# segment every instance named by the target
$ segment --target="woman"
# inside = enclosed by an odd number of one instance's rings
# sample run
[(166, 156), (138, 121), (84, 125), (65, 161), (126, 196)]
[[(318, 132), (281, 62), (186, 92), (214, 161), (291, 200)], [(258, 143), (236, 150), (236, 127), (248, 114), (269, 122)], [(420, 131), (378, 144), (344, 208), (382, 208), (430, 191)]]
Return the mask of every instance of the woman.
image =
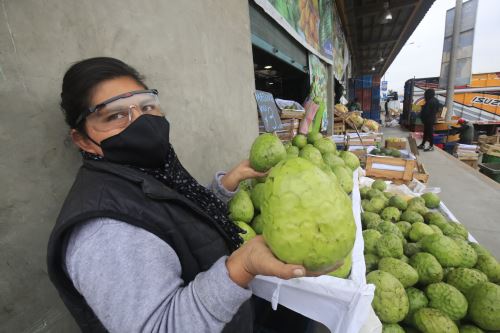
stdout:
[[(439, 110), (439, 102), (435, 97), (435, 93), (434, 89), (427, 89), (424, 93), (425, 104), (422, 108), (420, 113), (420, 117), (422, 121), (424, 126), (424, 130), (422, 143), (417, 147), (420, 149), (424, 149), (424, 151), (434, 151), (433, 142), (433, 133), (434, 125), (436, 120), (436, 116)], [(429, 142), (429, 146), (425, 147), (425, 142)]]
[(169, 125), (159, 101), (157, 91), (146, 86), (138, 72), (121, 61), (111, 58), (92, 58), (74, 64), (65, 74), (62, 87), (61, 104), (73, 141), (82, 151), (83, 163), (62, 208), (48, 245), (48, 264), (49, 274), (61, 297), (83, 331), (88, 332), (246, 332), (252, 332), (252, 316), (249, 301), (251, 293), (247, 286), (257, 274), (276, 276), (287, 279), (306, 275), (305, 267), (281, 263), (273, 256), (261, 236), (243, 244), (238, 232), (243, 232), (227, 218), (225, 202), (233, 195), (241, 180), (264, 175), (254, 171), (245, 160), (228, 173), (217, 173), (211, 188), (214, 193), (198, 184), (180, 163), (169, 141)]

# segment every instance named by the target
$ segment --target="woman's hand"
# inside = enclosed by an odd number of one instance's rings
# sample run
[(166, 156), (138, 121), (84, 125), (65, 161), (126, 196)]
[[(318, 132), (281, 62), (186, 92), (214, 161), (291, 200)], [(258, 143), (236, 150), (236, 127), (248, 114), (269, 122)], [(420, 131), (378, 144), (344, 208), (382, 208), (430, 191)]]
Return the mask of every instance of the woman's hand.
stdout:
[(242, 161), (221, 178), (221, 183), (227, 190), (232, 192), (236, 190), (240, 182), (246, 179), (252, 178), (265, 177), (266, 173), (259, 172), (254, 170), (250, 165), (248, 158)]
[(237, 284), (242, 287), (246, 288), (256, 275), (276, 276), (283, 279), (287, 279), (308, 276), (318, 276), (337, 269), (344, 263), (341, 260), (334, 265), (323, 271), (319, 272), (308, 272), (302, 265), (286, 264), (277, 259), (266, 244), (262, 236), (257, 236), (247, 242), (230, 255), (226, 262), (226, 266), (228, 270), (230, 278)]

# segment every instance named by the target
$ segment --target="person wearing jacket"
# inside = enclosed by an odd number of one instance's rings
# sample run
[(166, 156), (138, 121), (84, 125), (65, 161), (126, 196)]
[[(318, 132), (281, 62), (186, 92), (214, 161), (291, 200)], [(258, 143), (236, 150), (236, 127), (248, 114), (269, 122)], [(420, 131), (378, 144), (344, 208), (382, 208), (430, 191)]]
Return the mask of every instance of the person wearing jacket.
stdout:
[(169, 139), (170, 126), (159, 100), (159, 91), (149, 88), (135, 69), (117, 59), (100, 57), (83, 60), (71, 66), (64, 76), (61, 95), (61, 106), (73, 141), (82, 153), (82, 165), (62, 207), (49, 240), (47, 257), (48, 273), (60, 296), (83, 332), (252, 332), (253, 311), (249, 300), (252, 294), (248, 285), (257, 274), (287, 279), (308, 274), (302, 266), (283, 263), (274, 257), (260, 235), (242, 245), (241, 230), (228, 218), (226, 202), (234, 195), (241, 180), (264, 176), (250, 167), (247, 159), (227, 173), (217, 172), (209, 189), (200, 185), (181, 164)]
[[(424, 129), (423, 138), (422, 143), (417, 147), (420, 149), (424, 149), (424, 151), (430, 151), (434, 150), (433, 143), (433, 130), (437, 114), (439, 110), (439, 103), (435, 95), (434, 89), (427, 89), (424, 94), (425, 103), (420, 112), (420, 117), (423, 123)], [(424, 146), (427, 141), (430, 144), (426, 147)]]

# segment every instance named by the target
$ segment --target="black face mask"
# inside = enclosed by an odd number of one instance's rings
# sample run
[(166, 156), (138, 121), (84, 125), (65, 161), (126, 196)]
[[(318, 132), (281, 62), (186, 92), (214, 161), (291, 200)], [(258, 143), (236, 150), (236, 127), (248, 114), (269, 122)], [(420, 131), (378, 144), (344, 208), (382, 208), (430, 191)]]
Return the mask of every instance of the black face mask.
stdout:
[(100, 145), (105, 159), (116, 163), (133, 165), (138, 167), (155, 168), (163, 166), (166, 161), (169, 144), (169, 124), (165, 117), (150, 115), (142, 115), (120, 133), (102, 141)]

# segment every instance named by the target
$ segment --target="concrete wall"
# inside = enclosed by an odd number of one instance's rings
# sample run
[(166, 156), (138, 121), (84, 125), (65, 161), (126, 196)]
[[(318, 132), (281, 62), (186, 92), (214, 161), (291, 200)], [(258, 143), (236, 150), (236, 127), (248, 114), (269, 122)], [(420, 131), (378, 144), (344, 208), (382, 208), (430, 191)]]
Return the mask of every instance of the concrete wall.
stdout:
[(171, 139), (181, 160), (198, 180), (208, 183), (214, 171), (227, 168), (247, 156), (252, 140), (258, 133), (257, 117), (253, 95), (254, 85), (247, 1), (228, 0), (168, 1), (159, 0), (137, 1), (130, 0), (110, 1), (85, 0), (0, 0), (0, 293), (0, 332), (70, 332), (78, 329), (63, 306), (47, 277), (45, 261), (47, 239), (60, 207), (79, 165), (80, 158), (73, 146), (64, 142), (68, 132), (57, 104), (62, 76), (71, 63), (84, 58), (103, 55), (117, 57), (134, 66), (146, 75), (148, 84), (160, 90), (160, 97), (171, 123)]

